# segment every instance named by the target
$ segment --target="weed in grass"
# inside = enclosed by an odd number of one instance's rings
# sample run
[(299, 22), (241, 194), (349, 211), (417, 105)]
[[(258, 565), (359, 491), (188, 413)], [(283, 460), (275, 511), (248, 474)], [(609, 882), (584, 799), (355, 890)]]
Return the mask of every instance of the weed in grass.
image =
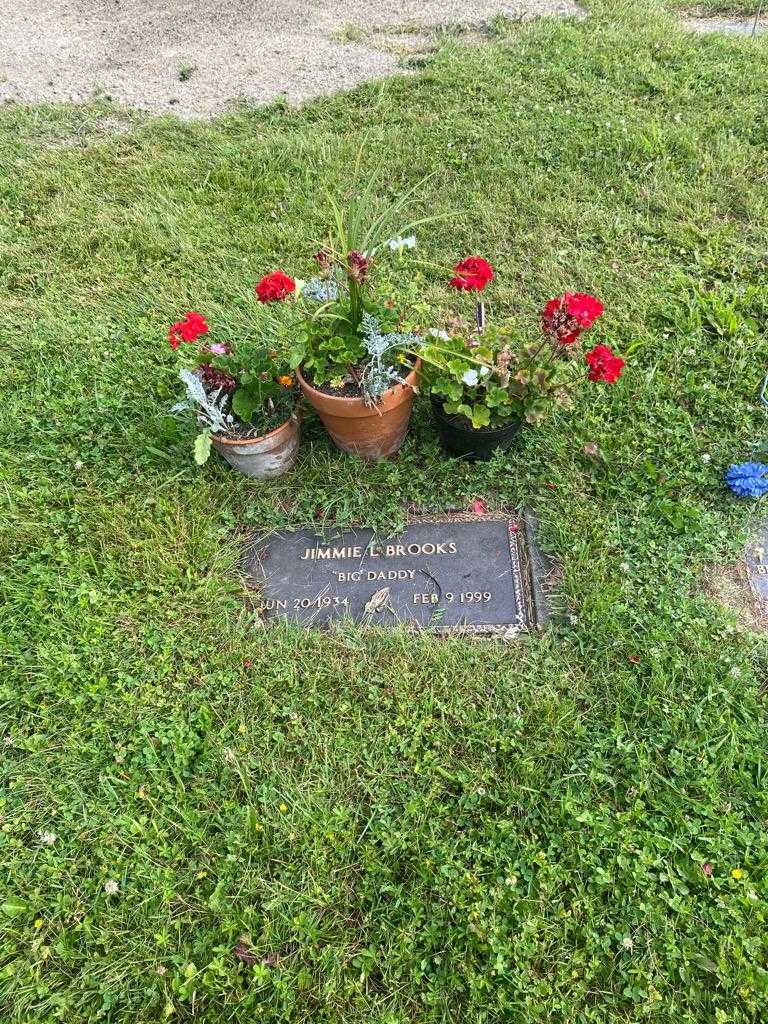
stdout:
[(343, 43), (359, 43), (364, 42), (370, 33), (364, 27), (352, 24), (344, 25), (334, 33), (334, 38)]

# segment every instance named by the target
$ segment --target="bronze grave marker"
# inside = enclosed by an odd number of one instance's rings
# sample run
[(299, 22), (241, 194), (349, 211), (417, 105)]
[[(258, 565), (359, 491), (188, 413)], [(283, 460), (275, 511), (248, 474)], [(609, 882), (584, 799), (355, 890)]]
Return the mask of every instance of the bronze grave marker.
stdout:
[(321, 533), (310, 530), (281, 531), (255, 538), (246, 555), (245, 567), (249, 585), (257, 592), (257, 609), (265, 620), (283, 619), (309, 626), (322, 626), (342, 617), (383, 625), (405, 624), (427, 630), (513, 634), (541, 623), (546, 611), (537, 577), (538, 552), (531, 551), (531, 532), (509, 519), (489, 517), (475, 518), (461, 517), (412, 521), (402, 533), (392, 538), (375, 537), (371, 529), (359, 528)]

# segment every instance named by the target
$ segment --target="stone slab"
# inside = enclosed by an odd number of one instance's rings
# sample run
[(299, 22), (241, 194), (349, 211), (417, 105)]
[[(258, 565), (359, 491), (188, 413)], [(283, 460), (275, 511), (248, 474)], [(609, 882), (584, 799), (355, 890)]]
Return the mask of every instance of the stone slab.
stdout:
[(309, 627), (322, 626), (347, 616), (356, 621), (385, 625), (405, 624), (420, 629), (512, 634), (536, 626), (543, 617), (542, 589), (534, 585), (528, 567), (541, 564), (537, 553), (530, 557), (530, 533), (508, 518), (457, 516), (411, 522), (401, 534), (391, 538), (374, 537), (373, 530), (360, 528), (322, 533), (310, 530), (276, 532), (254, 538), (246, 554), (245, 569), (249, 585), (257, 592), (257, 609), (265, 620), (285, 620)]
[(745, 557), (750, 588), (755, 598), (763, 607), (763, 611), (768, 611), (768, 524), (763, 523), (752, 534), (747, 545)]

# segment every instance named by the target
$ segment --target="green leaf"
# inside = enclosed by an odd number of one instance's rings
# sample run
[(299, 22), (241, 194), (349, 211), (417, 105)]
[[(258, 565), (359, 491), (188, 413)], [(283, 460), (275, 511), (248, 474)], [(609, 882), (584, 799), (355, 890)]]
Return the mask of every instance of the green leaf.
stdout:
[(464, 390), (463, 385), (459, 383), (452, 378), (447, 376), (439, 376), (433, 381), (432, 390), (444, 395), (452, 401), (457, 402), (461, 400)]
[(485, 405), (477, 404), (471, 409), (471, 418), (473, 427), (477, 429), (487, 427), (490, 423), (490, 411)]
[(508, 404), (510, 400), (510, 396), (507, 390), (496, 385), (491, 385), (488, 389), (485, 398), (485, 404), (490, 408), (496, 408), (502, 405)]
[(241, 387), (236, 390), (232, 399), (232, 410), (239, 418), (245, 422), (249, 422), (253, 414), (258, 407), (258, 400), (246, 389)]
[(448, 361), (448, 368), (453, 375), (460, 378), (471, 366), (471, 365), (468, 361), (460, 359), (452, 359)]
[(0, 908), (5, 916), (9, 918), (14, 918), (24, 913), (28, 910), (28, 905), (17, 897), (8, 897), (0, 906)]
[(194, 445), (194, 458), (197, 465), (201, 466), (205, 464), (209, 457), (211, 449), (211, 430), (204, 430), (196, 437)]

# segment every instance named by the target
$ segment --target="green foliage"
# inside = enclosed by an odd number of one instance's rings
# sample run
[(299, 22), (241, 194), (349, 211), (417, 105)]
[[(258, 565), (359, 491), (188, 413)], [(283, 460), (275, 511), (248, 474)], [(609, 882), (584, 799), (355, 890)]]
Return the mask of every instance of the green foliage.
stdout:
[(351, 367), (356, 367), (363, 361), (365, 354), (364, 341), (360, 327), (353, 328), (347, 301), (327, 305), (324, 310), (305, 322), (297, 329), (296, 343), (290, 355), (290, 365), (294, 368), (302, 365), (311, 372), (314, 380), (320, 385), (332, 381), (341, 385), (348, 375)]
[[(203, 465), (210, 455), (210, 434), (223, 431), (234, 436), (253, 433), (264, 434), (285, 422), (290, 416), (296, 401), (295, 380), (289, 372), (287, 355), (266, 347), (259, 331), (257, 340), (247, 335), (237, 340), (226, 340), (226, 353), (214, 354), (209, 346), (217, 343), (207, 333), (191, 347), (184, 345), (181, 350), (182, 357), (194, 367), (194, 377), (185, 374), (189, 401), (176, 408), (191, 408), (198, 421), (207, 425), (195, 442), (194, 451), (196, 464)], [(276, 344), (277, 332), (273, 332), (268, 344)], [(212, 421), (208, 413), (216, 414)]]
[(328, 304), (320, 311), (306, 320), (297, 330), (297, 344), (290, 356), (291, 367), (302, 365), (311, 372), (314, 382), (320, 384), (331, 383), (338, 388), (350, 379), (350, 369), (360, 374), (368, 358), (362, 321), (362, 313), (368, 313), (376, 317), (384, 330), (396, 331), (400, 319), (393, 310), (363, 298), (361, 305), (361, 321), (353, 329), (348, 302), (343, 300)]
[(475, 429), (502, 426), (512, 418), (524, 419), (530, 425), (538, 425), (557, 405), (568, 408), (572, 405), (571, 387), (587, 374), (577, 361), (582, 356), (581, 345), (559, 346), (550, 338), (528, 341), (510, 329), (489, 326), (482, 334), (467, 338), (457, 335), (444, 335), (420, 348), (419, 352), (425, 364), (424, 380), (429, 393), (443, 399), (442, 405), (445, 413), (466, 417)]
[(215, 357), (212, 361), (213, 365), (232, 375), (237, 381), (237, 387), (232, 396), (231, 407), (235, 415), (246, 425), (265, 433), (282, 423), (290, 416), (296, 398), (295, 383), (289, 371), (287, 356), (264, 346), (264, 342), (245, 339), (233, 346), (233, 351), (230, 355)]
[(334, 224), (318, 253), (323, 273), (323, 281), (337, 292), (337, 298), (307, 312), (304, 322), (297, 330), (290, 357), (291, 367), (306, 366), (317, 384), (330, 383), (337, 388), (348, 382), (358, 386), (369, 359), (365, 345), (364, 314), (375, 317), (385, 333), (409, 330), (409, 316), (426, 308), (419, 300), (420, 277), (409, 264), (402, 247), (394, 255), (390, 243), (416, 228), (437, 220), (439, 216), (422, 217), (406, 224), (401, 221), (416, 195), (425, 187), (426, 179), (421, 180), (394, 199), (385, 199), (380, 192), (381, 167), (368, 171), (364, 177), (358, 168), (354, 187), (341, 204), (329, 196)]
[(205, 465), (210, 455), (212, 445), (211, 440), (211, 429), (203, 429), (197, 434), (194, 444), (194, 455), (195, 463), (199, 466)]
[[(3, 108), (0, 121), (0, 293), (3, 302), (0, 623), (0, 1001), (3, 1024), (252, 1024), (760, 1024), (768, 1018), (766, 711), (767, 645), (701, 591), (741, 557), (747, 524), (762, 508), (727, 495), (722, 470), (764, 448), (767, 422), (756, 398), (768, 359), (765, 330), (768, 203), (765, 119), (766, 43), (684, 36), (637, 4), (630, 31), (624, 3), (600, 3), (601, 17), (517, 27), (504, 43), (464, 50), (452, 42), (423, 72), (294, 109), (242, 110), (217, 123), (135, 119), (127, 132), (104, 136), (105, 107)], [(557, 414), (487, 465), (443, 460), (422, 395), (400, 456), (371, 466), (338, 453), (309, 413), (297, 469), (268, 485), (233, 472), (214, 454), (200, 473), (188, 453), (195, 426), (164, 414), (179, 390), (177, 361), (161, 337), (180, 310), (200, 309), (235, 341), (256, 330), (250, 286), (266, 264), (306, 266), (330, 216), (322, 189), (344, 196), (361, 145), (364, 163), (383, 163), (380, 191), (391, 200), (435, 169), (414, 215), (454, 211), (425, 231), (424, 301), (441, 310), (453, 300), (444, 272), (458, 254), (483, 252), (498, 271), (491, 322), (539, 308), (548, 297), (577, 286), (601, 296), (608, 310), (599, 329), (629, 360), (624, 378), (567, 417)], [(535, 507), (543, 545), (562, 565), (553, 630), (511, 645), (342, 627), (330, 633), (258, 628), (236, 569), (247, 532), (316, 523), (397, 528), (409, 509), (467, 508), (478, 495), (493, 509)], [(711, 295), (740, 318), (712, 314)]]

